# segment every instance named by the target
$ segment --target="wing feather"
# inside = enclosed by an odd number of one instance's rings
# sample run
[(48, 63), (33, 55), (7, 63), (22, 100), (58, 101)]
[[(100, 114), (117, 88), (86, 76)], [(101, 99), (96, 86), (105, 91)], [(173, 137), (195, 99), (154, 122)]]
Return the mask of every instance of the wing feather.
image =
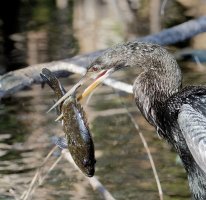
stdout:
[[(203, 115), (203, 113), (198, 111), (188, 104), (184, 104), (181, 108), (180, 112), (178, 116), (178, 120), (179, 126), (182, 132), (187, 144), (189, 149), (195, 160), (202, 170), (206, 173), (206, 116)], [(206, 104), (204, 108), (205, 110), (206, 106)]]

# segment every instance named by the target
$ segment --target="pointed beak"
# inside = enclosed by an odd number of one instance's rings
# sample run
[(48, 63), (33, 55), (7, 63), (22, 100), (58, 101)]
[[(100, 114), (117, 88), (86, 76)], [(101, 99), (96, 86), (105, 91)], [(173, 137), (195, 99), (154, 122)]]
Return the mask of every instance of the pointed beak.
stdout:
[(78, 98), (78, 101), (84, 98), (89, 95), (92, 91), (102, 83), (114, 70), (112, 69), (108, 69), (110, 70), (102, 70), (97, 76), (92, 83), (92, 84), (89, 85)]
[(85, 74), (79, 81), (79, 82), (74, 85), (69, 91), (54, 104), (47, 112), (50, 112), (52, 110), (61, 103), (72, 94), (76, 91), (76, 89), (85, 83), (89, 78), (87, 74)]
[(88, 73), (87, 73), (81, 78), (79, 82), (74, 85), (68, 92), (53, 105), (47, 112), (49, 112), (61, 103), (67, 98), (75, 92), (77, 88), (81, 86), (87, 81), (91, 78), (95, 79), (94, 80), (94, 82), (87, 87), (83, 92), (77, 99), (80, 100), (86, 97), (87, 96), (99, 85), (114, 71), (114, 69), (111, 69), (107, 70), (103, 70), (98, 73), (95, 77)]

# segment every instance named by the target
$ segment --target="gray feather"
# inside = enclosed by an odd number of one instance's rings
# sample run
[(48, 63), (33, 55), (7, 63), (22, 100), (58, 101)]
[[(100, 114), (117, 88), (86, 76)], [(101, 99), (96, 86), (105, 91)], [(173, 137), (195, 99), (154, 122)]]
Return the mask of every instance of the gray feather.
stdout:
[(184, 104), (181, 108), (180, 112), (178, 116), (178, 121), (179, 125), (187, 144), (189, 149), (192, 153), (193, 157), (201, 169), (206, 173), (206, 117), (199, 112), (194, 109), (188, 104)]

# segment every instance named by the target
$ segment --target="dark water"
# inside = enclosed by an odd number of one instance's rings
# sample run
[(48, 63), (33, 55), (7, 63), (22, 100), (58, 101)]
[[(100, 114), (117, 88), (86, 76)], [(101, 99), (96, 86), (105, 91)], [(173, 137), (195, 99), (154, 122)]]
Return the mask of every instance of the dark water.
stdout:
[[(96, 167), (96, 174), (104, 185), (117, 200), (132, 199), (130, 200), (143, 199), (157, 200), (158, 196), (157, 188), (147, 156), (137, 132), (124, 110), (122, 105), (114, 91), (104, 85), (95, 94), (86, 107), (95, 145), (97, 162)], [(53, 147), (51, 140), (52, 136), (63, 134), (61, 124), (54, 122), (56, 116), (55, 112), (47, 114), (46, 112), (53, 103), (53, 94), (49, 87), (42, 89), (38, 84), (29, 89), (18, 93), (10, 98), (3, 99), (0, 105), (0, 200), (7, 200), (14, 199), (14, 195), (8, 190), (12, 189), (19, 198), (28, 187), (37, 169), (42, 163), (44, 158)], [(5, 26), (8, 22), (7, 11), (10, 1), (1, 13), (0, 38), (1, 49), (0, 64), (0, 73), (16, 69), (31, 64), (39, 63), (69, 57), (78, 52), (78, 44), (73, 34), (72, 25), (72, 0), (67, 9), (57, 9), (53, 1), (42, 1), (17, 1), (11, 16), (13, 26), (8, 31)], [(134, 105), (132, 96), (125, 95), (124, 100), (135, 116), (142, 132), (146, 138), (155, 162), (163, 190), (165, 200), (177, 200), (189, 199), (190, 195), (188, 189), (186, 175), (182, 166), (177, 163), (176, 153), (163, 141), (159, 140), (153, 129), (143, 118)], [(92, 199), (97, 200), (101, 199), (100, 195), (93, 191), (85, 177), (73, 168), (66, 160), (62, 159), (46, 178), (42, 185), (35, 190), (33, 199), (63, 200), (70, 199)], [(206, 70), (199, 72), (186, 68), (184, 72), (184, 83), (205, 84)], [(74, 75), (63, 81), (67, 89), (81, 77)], [(57, 158), (59, 153), (55, 152), (53, 156), (47, 161), (44, 174)], [(134, 80), (134, 72), (128, 71), (120, 75), (125, 80)], [(196, 63), (192, 63), (193, 69), (197, 68)], [(188, 67), (188, 62), (183, 64)]]
[(33, 0), (29, 1), (17, 0), (15, 1), (9, 0), (0, 2), (0, 74), (9, 71), (24, 67), (33, 64), (55, 60), (73, 56), (78, 52), (78, 45), (73, 33), (72, 25), (73, 5), (72, 1), (68, 1), (68, 7), (60, 9), (56, 6), (55, 1), (41, 0)]

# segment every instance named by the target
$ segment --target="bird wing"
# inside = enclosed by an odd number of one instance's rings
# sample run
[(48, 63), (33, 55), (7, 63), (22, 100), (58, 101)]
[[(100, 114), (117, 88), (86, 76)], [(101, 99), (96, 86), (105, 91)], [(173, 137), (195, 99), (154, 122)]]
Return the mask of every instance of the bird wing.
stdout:
[(196, 162), (202, 170), (206, 173), (206, 116), (203, 115), (203, 113), (199, 112), (190, 105), (188, 104), (184, 104), (181, 108), (178, 116), (178, 120), (179, 126), (182, 132), (188, 146), (188, 147)]

